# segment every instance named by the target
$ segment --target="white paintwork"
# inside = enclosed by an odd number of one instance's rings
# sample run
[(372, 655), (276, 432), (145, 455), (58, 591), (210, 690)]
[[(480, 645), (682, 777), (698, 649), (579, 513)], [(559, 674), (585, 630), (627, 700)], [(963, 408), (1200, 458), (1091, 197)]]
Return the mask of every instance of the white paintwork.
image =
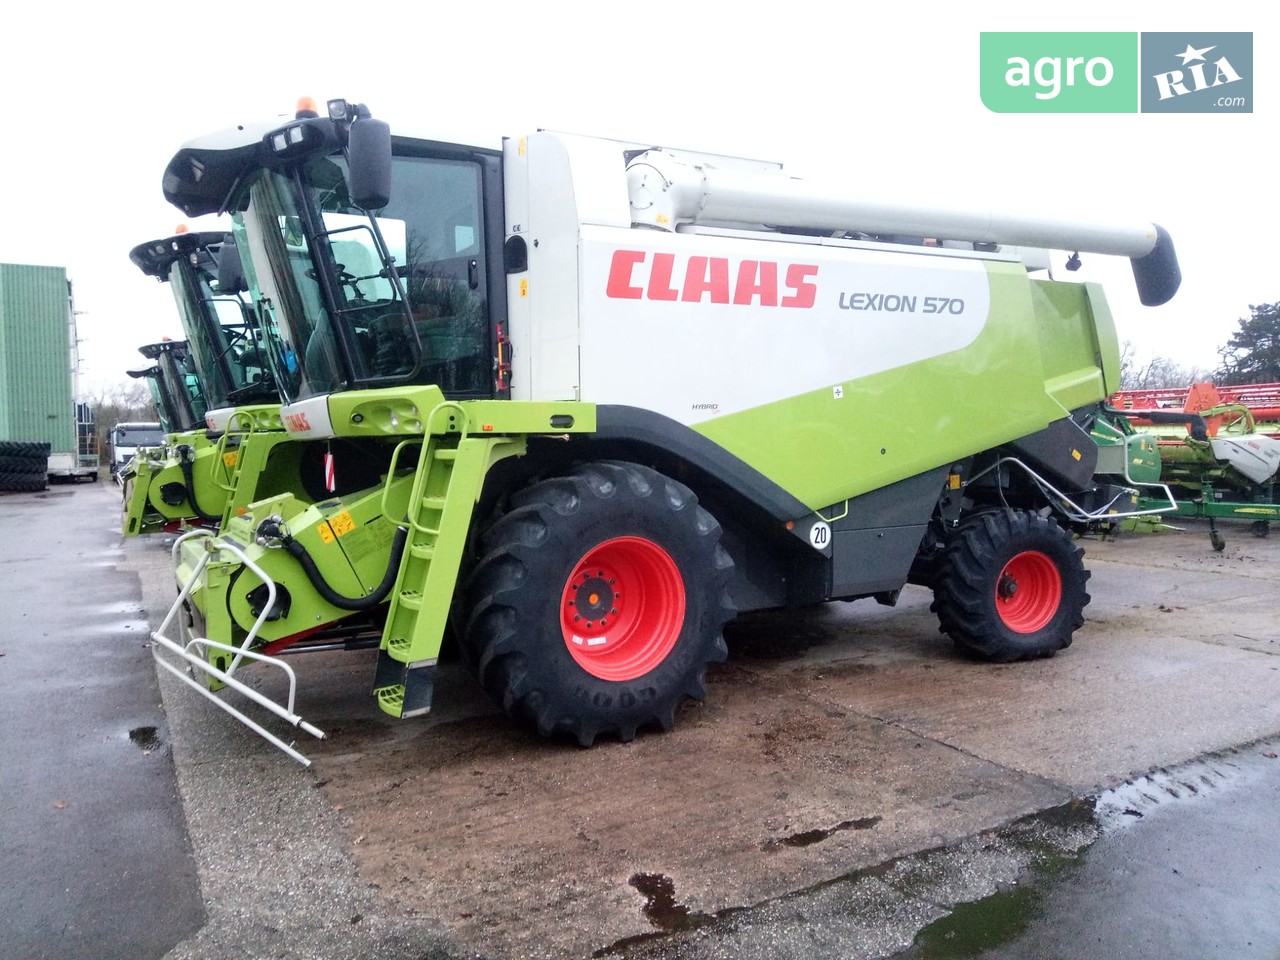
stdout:
[(843, 230), (1061, 249), (1138, 258), (1150, 253), (1157, 241), (1156, 227), (1148, 222), (1080, 219), (1068, 213), (1047, 216), (1024, 211), (958, 207), (953, 197), (931, 199), (914, 193), (908, 201), (889, 198), (864, 184), (861, 192), (852, 192), (846, 184), (829, 184), (779, 175), (731, 169), (685, 159), (666, 151), (651, 151), (632, 160), (627, 166), (632, 218), (634, 223), (672, 231), (681, 223), (716, 222), (783, 225), (796, 228)]
[[(832, 391), (835, 385), (964, 348), (980, 335), (990, 312), (990, 286), (982, 261), (733, 238), (582, 228), (581, 393), (585, 401), (645, 407), (689, 425), (818, 389)], [(714, 302), (705, 290), (694, 300), (654, 300), (650, 294), (696, 295), (685, 284), (691, 258), (721, 261), (728, 276), (729, 303)], [(762, 263), (776, 263), (777, 305), (766, 305), (758, 292), (746, 303), (731, 302), (739, 294), (738, 271), (745, 269), (758, 281)], [(659, 257), (669, 257), (674, 266), (671, 283), (652, 280)], [(611, 270), (616, 287), (625, 283), (629, 297), (609, 296)], [(940, 313), (925, 313), (929, 298), (948, 304)], [(694, 277), (711, 274), (698, 260), (692, 260)], [(884, 296), (880, 309), (871, 309), (875, 295)]]
[(1280, 466), (1280, 441), (1264, 435), (1255, 434), (1236, 437), (1221, 437), (1212, 439), (1211, 444), (1215, 458), (1227, 463), (1237, 471), (1255, 483), (1260, 484), (1275, 476)]
[(325, 439), (333, 437), (334, 433), (328, 407), (329, 395), (321, 395), (281, 406), (281, 419), (288, 434), (294, 439)]

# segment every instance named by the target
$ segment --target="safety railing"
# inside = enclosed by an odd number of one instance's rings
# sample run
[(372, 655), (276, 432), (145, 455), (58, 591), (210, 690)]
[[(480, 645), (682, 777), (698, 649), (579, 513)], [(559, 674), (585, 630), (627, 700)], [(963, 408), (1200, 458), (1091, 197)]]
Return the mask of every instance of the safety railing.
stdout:
[[(301, 718), (294, 711), (297, 681), (293, 668), (277, 659), (249, 649), (275, 605), (277, 591), (274, 582), (239, 546), (206, 530), (194, 530), (178, 538), (172, 547), (176, 570), (182, 544), (197, 538), (207, 538), (203, 553), (182, 585), (177, 598), (158, 628), (151, 635), (153, 656), (160, 666), (285, 753), (306, 767), (312, 762), (292, 745), (274, 734), (208, 687), (209, 677), (244, 696), (292, 726), (320, 739), (325, 737), (324, 732)], [(268, 595), (262, 610), (243, 641), (237, 646), (197, 637), (175, 639), (167, 634), (173, 624), (181, 625), (180, 614), (209, 562), (223, 554), (231, 554), (266, 585)], [(235, 678), (234, 674), (245, 660), (267, 664), (284, 672), (288, 680), (287, 701), (281, 704)], [(209, 650), (220, 650), (232, 655), (231, 663), (223, 670), (208, 662)], [(171, 662), (160, 651), (176, 656), (184, 666)]]

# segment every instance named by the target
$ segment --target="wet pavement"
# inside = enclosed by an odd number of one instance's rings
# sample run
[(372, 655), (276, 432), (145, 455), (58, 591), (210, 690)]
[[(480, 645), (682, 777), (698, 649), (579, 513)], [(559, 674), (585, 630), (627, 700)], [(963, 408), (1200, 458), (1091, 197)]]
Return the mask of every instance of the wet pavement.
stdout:
[(921, 932), (917, 948), (901, 956), (905, 960), (981, 957), (985, 960), (1096, 960), (1103, 957), (1130, 960), (1274, 960), (1280, 956), (1280, 833), (1277, 829), (1276, 797), (1280, 796), (1279, 744), (1273, 740), (1143, 778), (1099, 798), (1097, 814), (1102, 830), (1100, 838), (1056, 872), (1035, 873), (1017, 886)]
[(1280, 836), (1275, 829), (1275, 799), (1280, 788), (1280, 741), (1265, 741), (1150, 773), (1093, 797), (1082, 798), (980, 833), (945, 848), (921, 851), (761, 905), (710, 916), (692, 916), (655, 901), (655, 933), (597, 954), (636, 960), (1014, 960), (1276, 960), (1280, 952)]
[[(45, 794), (71, 795), (60, 722), (41, 717), (42, 685), (73, 689), (86, 683), (81, 658), (102, 655), (88, 682), (137, 688), (149, 706), (111, 724), (81, 716), (73, 727), (100, 731), (101, 744), (80, 746), (142, 781), (172, 755), (204, 906), (182, 920), (184, 880), (175, 873), (173, 910), (153, 893), (115, 904), (121, 926), (187, 926), (167, 960), (257, 957), (413, 960), (466, 957), (785, 958), (1280, 957), (1280, 936), (1259, 904), (1277, 903), (1280, 852), (1268, 816), (1280, 772), (1280, 537), (1257, 541), (1235, 527), (1222, 554), (1211, 551), (1204, 531), (1085, 542), (1093, 602), (1073, 647), (1048, 661), (992, 666), (961, 659), (938, 633), (924, 590), (906, 590), (897, 609), (849, 603), (744, 620), (730, 630), (731, 659), (711, 672), (707, 701), (682, 708), (675, 731), (585, 751), (512, 728), (454, 662), (442, 663), (431, 717), (397, 723), (380, 714), (370, 694), (374, 653), (320, 653), (290, 659), (299, 676), (299, 711), (330, 735), (296, 744), (316, 762), (305, 770), (166, 675), (159, 677), (166, 712), (158, 711), (149, 650), (106, 638), (136, 639), (163, 617), (174, 592), (165, 537), (119, 541), (114, 505), (87, 487), (69, 489), (77, 502), (38, 550), (20, 548), (47, 502), (0, 499), (0, 569), (7, 571), (4, 615), (30, 634), (97, 639), (50, 673), (24, 648), (24, 672), (15, 672), (8, 620), (0, 641), (0, 717), (28, 743), (50, 743), (53, 760), (26, 757), (11, 740), (0, 741), (0, 852), (36, 859), (42, 839), (12, 845), (10, 768), (23, 772), (33, 836), (89, 844), (98, 837), (50, 831), (73, 806), (40, 806)], [(35, 885), (41, 896), (0, 892), (0, 958), (9, 917), (26, 915), (76, 868), (64, 857)], [(72, 928), (104, 924), (87, 897), (65, 903)], [(160, 956), (143, 943), (126, 953), (47, 952), (29, 956)], [(277, 678), (258, 670), (244, 674), (263, 693), (279, 693)], [(72, 603), (70, 587), (49, 588), (57, 576), (81, 585), (88, 607)], [(50, 556), (66, 557), (66, 571), (46, 569)]]
[(123, 555), (119, 526), (119, 492), (113, 483), (55, 486), (40, 494), (0, 494), (0, 956), (8, 960), (76, 960), (94, 958), (156, 959), (201, 926), (204, 916), (151, 655), (147, 649), (148, 629), (137, 578), (116, 570)]

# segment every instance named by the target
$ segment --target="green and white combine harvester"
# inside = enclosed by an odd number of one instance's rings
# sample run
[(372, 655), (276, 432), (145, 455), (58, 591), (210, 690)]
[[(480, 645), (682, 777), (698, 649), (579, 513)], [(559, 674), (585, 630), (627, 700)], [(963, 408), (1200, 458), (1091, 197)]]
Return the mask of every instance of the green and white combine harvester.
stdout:
[[(1090, 597), (1074, 533), (1139, 513), (1137, 485), (1096, 473), (1094, 427), (1119, 379), (1119, 342), (1100, 287), (1049, 279), (1047, 249), (1128, 256), (1143, 303), (1163, 304), (1181, 279), (1169, 235), (1148, 222), (1106, 224), (886, 202), (872, 185), (860, 191), (790, 178), (777, 164), (550, 132), (505, 140), (500, 151), (393, 134), (366, 107), (333, 100), (322, 117), (311, 110), (197, 139), (178, 150), (164, 173), (164, 194), (188, 216), (231, 212), (263, 317), (263, 350), (278, 382), (296, 483), (228, 513), (219, 530), (189, 532), (174, 544), (179, 596), (154, 638), (160, 662), (300, 761), (303, 755), (210, 689), (229, 685), (309, 734), (323, 735), (294, 712), (294, 673), (274, 655), (290, 647), (375, 640), (380, 650), (373, 688), (382, 710), (399, 718), (428, 712), (445, 633), (480, 684), (511, 717), (583, 744), (673, 724), (682, 698), (703, 696), (706, 666), (726, 657), (722, 626), (742, 612), (869, 597), (892, 606), (907, 582), (931, 587), (941, 627), (965, 653), (994, 662), (1048, 656), (1070, 644)], [(271, 663), (290, 674), (287, 702), (272, 702), (236, 676), (251, 662)]]
[(268, 461), (275, 441), (287, 440), (279, 417), (279, 392), (262, 356), (259, 323), (248, 296), (249, 285), (232, 237), (224, 232), (184, 232), (136, 246), (129, 257), (142, 272), (170, 285), (187, 340), (140, 348), (155, 366), (130, 375), (148, 378), (157, 407), (168, 412), (173, 423), (165, 447), (133, 461), (125, 474), (124, 535), (129, 536), (196, 525), (218, 526), (230, 511), (247, 503), (278, 477), (283, 477), (281, 489), (290, 489), (298, 474), (297, 464)]
[[(158, 416), (161, 431), (146, 443), (136, 445), (132, 455), (116, 468), (115, 479), (123, 489), (124, 511), (122, 518), (123, 533), (127, 536), (162, 528), (171, 521), (148, 507), (148, 495), (160, 495), (159, 484), (153, 489), (143, 486), (145, 493), (139, 492), (139, 477), (144, 485), (159, 471), (175, 445), (185, 443), (207, 445), (205, 421), (206, 402), (202, 379), (195, 366), (188, 341), (166, 339), (139, 347), (138, 352), (149, 362), (148, 366), (127, 371), (127, 375), (146, 383)], [(164, 495), (175, 502), (165, 506), (177, 519), (186, 515), (180, 506), (186, 499), (186, 487), (179, 484), (164, 491)], [(130, 513), (144, 510), (131, 522)]]
[[(135, 444), (143, 452), (155, 451), (157, 456), (172, 436), (189, 433), (204, 427), (204, 396), (203, 387), (193, 365), (187, 340), (167, 340), (140, 346), (137, 351), (149, 362), (148, 366), (127, 371), (128, 376), (145, 382), (157, 411), (161, 434), (158, 439), (152, 434), (150, 442)], [(118, 472), (118, 480), (122, 482), (132, 478), (137, 466), (130, 458)]]

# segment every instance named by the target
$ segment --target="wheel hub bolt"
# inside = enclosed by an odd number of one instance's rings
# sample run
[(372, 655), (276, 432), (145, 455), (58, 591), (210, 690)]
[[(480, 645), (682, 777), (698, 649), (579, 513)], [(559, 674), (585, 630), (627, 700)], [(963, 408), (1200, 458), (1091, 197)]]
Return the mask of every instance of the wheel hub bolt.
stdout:
[(997, 589), (997, 593), (1000, 598), (1004, 600), (1009, 600), (1018, 592), (1018, 581), (1008, 573), (1004, 573), (1000, 578)]

